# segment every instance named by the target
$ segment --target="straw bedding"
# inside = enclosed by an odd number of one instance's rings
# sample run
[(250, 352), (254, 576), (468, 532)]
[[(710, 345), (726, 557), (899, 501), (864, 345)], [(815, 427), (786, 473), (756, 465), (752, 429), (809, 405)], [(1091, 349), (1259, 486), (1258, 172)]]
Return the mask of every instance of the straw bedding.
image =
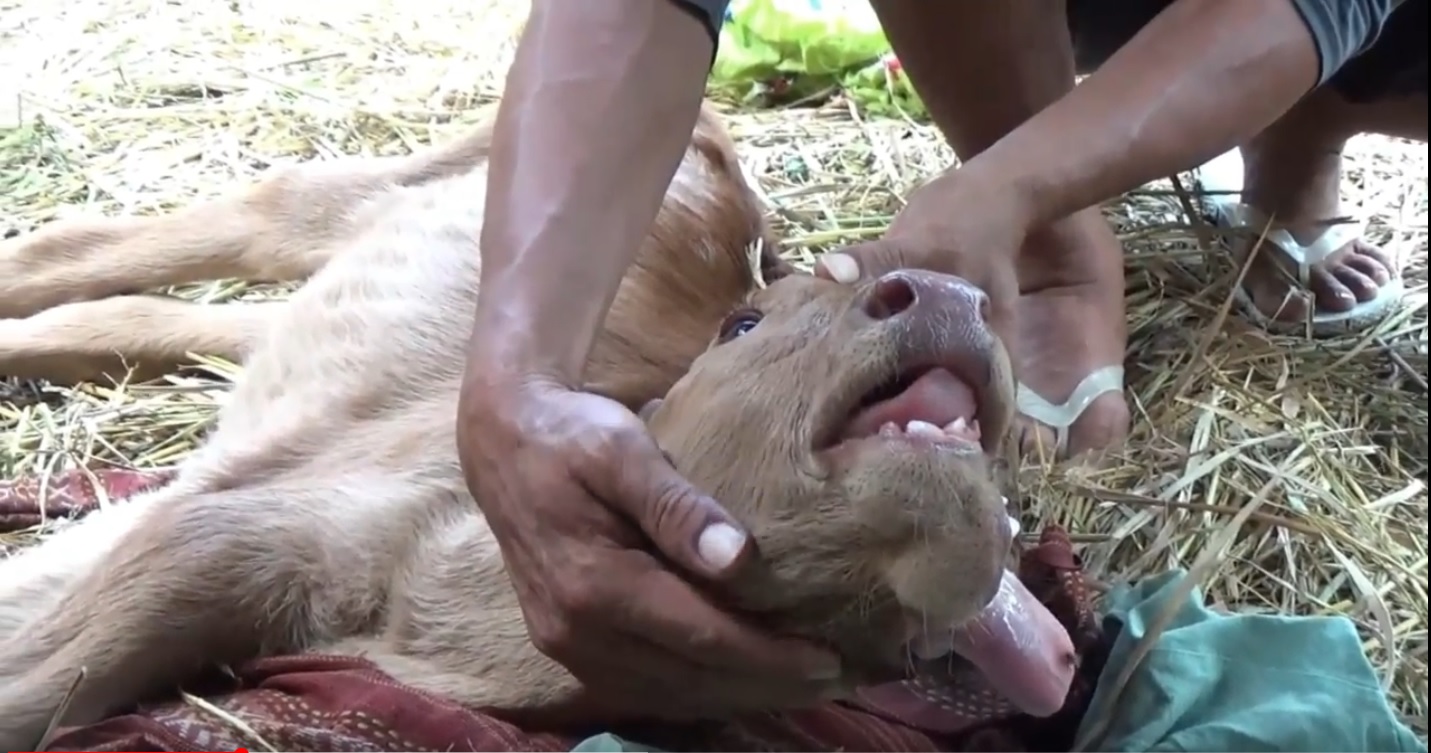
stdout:
[[(1370, 216), (1369, 238), (1406, 254), (1410, 304), (1403, 313), (1364, 335), (1320, 342), (1267, 335), (1228, 312), (1235, 264), (1204, 242), (1171, 182), (1153, 185), (1106, 206), (1128, 247), (1129, 388), (1136, 424), (1132, 441), (1095, 470), (1030, 463), (1022, 472), (1024, 503), (1034, 516), (1072, 531), (1091, 572), (1109, 583), (1179, 566), (1192, 569), (1214, 600), (1237, 609), (1347, 615), (1357, 622), (1401, 712), (1424, 736), (1427, 716), (1427, 147), (1365, 136), (1348, 150), (1347, 206)], [(250, 182), (269, 167), (339, 154), (396, 154), (461, 133), (476, 107), (495, 98), (525, 8), (508, 2), (355, 0), (336, 5), (254, 0), (171, 2), (136, 0), (0, 0), (0, 223), (22, 227), (87, 213), (155, 213)], [(949, 162), (950, 153), (929, 125), (870, 118), (837, 100), (814, 111), (731, 112), (731, 128), (793, 256), (806, 261), (825, 248), (879, 234), (911, 186)], [(205, 359), (201, 375), (122, 385), (86, 384), (72, 389), (0, 381), (0, 479), (79, 466), (166, 467), (182, 459), (208, 428), (236, 366)], [(224, 281), (175, 289), (173, 294), (209, 302), (285, 294), (285, 288)], [(54, 524), (0, 538), (0, 549), (29, 545), (56, 528)]]

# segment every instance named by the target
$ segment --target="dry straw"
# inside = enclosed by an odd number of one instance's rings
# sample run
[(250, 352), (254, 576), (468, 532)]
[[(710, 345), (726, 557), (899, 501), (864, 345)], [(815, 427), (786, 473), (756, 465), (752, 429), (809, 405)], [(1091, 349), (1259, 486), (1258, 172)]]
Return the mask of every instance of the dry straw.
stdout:
[[(1091, 569), (1109, 583), (1194, 563), (1213, 547), (1203, 584), (1213, 601), (1242, 609), (1348, 615), (1361, 627), (1366, 646), (1406, 719), (1425, 732), (1427, 710), (1427, 424), (1426, 287), (1427, 147), (1377, 137), (1354, 140), (1348, 157), (1347, 208), (1370, 215), (1369, 238), (1407, 256), (1411, 306), (1370, 333), (1331, 341), (1272, 336), (1244, 324), (1228, 302), (1238, 267), (1212, 245), (1170, 183), (1157, 184), (1105, 207), (1128, 247), (1129, 389), (1136, 425), (1129, 447), (1105, 458), (1100, 468), (1025, 467), (1021, 487), (1028, 516), (1071, 528)], [(525, 8), (450, 0), (417, 3), (374, 0), (310, 4), (283, 1), (0, 0), (0, 81), (22, 81), (26, 127), (0, 133), (0, 219), (21, 225), (93, 213), (150, 213), (232, 189), (273, 166), (336, 155), (404, 152), (460, 133), (478, 105), (495, 97)], [(808, 264), (822, 248), (879, 235), (910, 187), (952, 158), (931, 127), (894, 120), (868, 121), (838, 102), (816, 111), (732, 113), (731, 129), (794, 259)], [(0, 383), (0, 475), (46, 473), (83, 463), (166, 467), (179, 461), (209, 426), (235, 366), (209, 360), (207, 377), (172, 378), (143, 385), (56, 387)], [(181, 288), (176, 294), (211, 302), (283, 294), (283, 288), (227, 281)], [(19, 547), (45, 534), (38, 530), (5, 541)]]

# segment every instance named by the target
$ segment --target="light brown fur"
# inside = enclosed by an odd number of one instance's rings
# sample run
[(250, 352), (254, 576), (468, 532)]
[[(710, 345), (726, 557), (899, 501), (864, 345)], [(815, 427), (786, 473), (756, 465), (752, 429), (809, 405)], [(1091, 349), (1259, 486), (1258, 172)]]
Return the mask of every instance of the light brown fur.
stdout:
[[(135, 379), (171, 372), (195, 353), (242, 361), (250, 355), (286, 303), (257, 301), (213, 307), (144, 292), (167, 286), (230, 278), (254, 282), (306, 281), (405, 203), (414, 189), (428, 190), (484, 169), (492, 135), (490, 116), (472, 132), (450, 144), (406, 156), (375, 158), (352, 157), (282, 169), (251, 188), (160, 216), (99, 218), (52, 223), (30, 234), (0, 241), (0, 375), (66, 382), (125, 377), (132, 368)], [(704, 243), (708, 252), (730, 251), (766, 232), (758, 202), (744, 183), (730, 138), (713, 112), (704, 110), (690, 151), (648, 243), (651, 257), (678, 250), (681, 243)], [(677, 287), (662, 301), (637, 288), (622, 304), (677, 316), (676, 326), (689, 326), (707, 311), (687, 312), (674, 293), (727, 301), (736, 280), (708, 281), (681, 276), (658, 264), (643, 273)], [(696, 351), (687, 348), (662, 357), (663, 365), (687, 364)], [(785, 268), (771, 252), (761, 257), (769, 272)], [(481, 206), (481, 192), (463, 202), (468, 213)], [(616, 344), (612, 358), (625, 356), (630, 344)], [(672, 340), (691, 342), (689, 328)]]
[[(241, 196), (160, 218), (96, 224), (86, 234), (61, 226), (0, 254), (0, 299), (29, 311), (64, 302), (62, 279), (88, 298), (200, 276), (315, 276), (285, 304), (262, 304), (234, 351), (247, 365), (214, 434), (166, 489), (100, 513), (0, 567), (0, 651), (0, 749), (33, 746), (82, 666), (88, 672), (63, 721), (84, 724), (212, 665), (280, 652), (309, 650), (366, 655), (398, 680), (466, 705), (505, 711), (531, 710), (562, 702), (577, 689), (575, 679), (531, 646), (496, 543), (464, 485), (455, 453), (453, 414), (475, 295), (485, 179), (485, 134), (443, 151), (382, 164), (349, 163), (351, 182), (332, 166), (288, 173)], [(721, 500), (755, 532), (762, 564), (718, 596), (774, 628), (828, 640), (844, 654), (852, 683), (900, 666), (904, 609), (945, 624), (972, 616), (993, 594), (1008, 546), (1003, 507), (980, 452), (915, 453), (868, 440), (825, 450), (860, 396), (892, 376), (911, 352), (956, 353), (984, 374), (980, 414), (986, 435), (1003, 436), (1011, 410), (1008, 360), (988, 331), (968, 323), (880, 321), (864, 313), (869, 291), (794, 275), (757, 291), (746, 253), (763, 232), (758, 206), (739, 175), (732, 146), (713, 118), (705, 115), (636, 266), (627, 274), (587, 370), (589, 387), (637, 408), (665, 394), (646, 411), (653, 434), (685, 475)], [(187, 351), (215, 345), (207, 318), (166, 319)], [(745, 305), (765, 318), (743, 337), (710, 343), (723, 318)], [(141, 298), (121, 298), (66, 304), (17, 321), (25, 328), (57, 312)], [(131, 357), (172, 354), (140, 336), (121, 341)], [(91, 352), (63, 339), (51, 353), (87, 368)], [(44, 240), (63, 250), (51, 264), (18, 253)], [(13, 338), (0, 363), (25, 361)], [(114, 320), (92, 332), (119, 341)]]

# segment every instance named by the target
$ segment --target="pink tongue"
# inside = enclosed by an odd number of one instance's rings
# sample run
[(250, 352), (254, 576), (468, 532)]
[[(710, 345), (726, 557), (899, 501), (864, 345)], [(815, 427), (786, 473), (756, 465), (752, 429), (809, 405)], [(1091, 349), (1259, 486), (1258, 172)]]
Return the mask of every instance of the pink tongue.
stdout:
[(998, 594), (990, 605), (974, 620), (954, 631), (952, 642), (954, 651), (977, 667), (991, 687), (1028, 714), (1040, 717), (1052, 715), (1062, 708), (1075, 672), (1075, 650), (1065, 628), (1022, 584), (1013, 572), (1005, 572)]
[(942, 427), (959, 417), (974, 418), (977, 408), (976, 396), (970, 386), (947, 370), (937, 367), (925, 373), (899, 395), (865, 408), (853, 420), (846, 430), (845, 438), (874, 436), (885, 423), (893, 422), (902, 428), (911, 420), (922, 420)]

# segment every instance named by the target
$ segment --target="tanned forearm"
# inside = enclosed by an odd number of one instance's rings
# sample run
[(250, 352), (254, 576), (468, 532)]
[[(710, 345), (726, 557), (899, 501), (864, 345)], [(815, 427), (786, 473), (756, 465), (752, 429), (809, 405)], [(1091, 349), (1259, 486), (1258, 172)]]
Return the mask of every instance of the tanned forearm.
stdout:
[(484, 227), (481, 237), (481, 291), (470, 353), (487, 367), (547, 376), (574, 387), (620, 281), (649, 230), (693, 131), (712, 57), (713, 43), (703, 23), (668, 0), (535, 0), (509, 76), (495, 126)]
[(1012, 189), (1029, 210), (1028, 225), (1034, 228), (1129, 191), (1147, 182), (1192, 167), (1248, 139), (1278, 118), (1317, 83), (1320, 62), (1312, 35), (1289, 0), (1177, 0), (1074, 90), (970, 161), (965, 168), (993, 185)]

